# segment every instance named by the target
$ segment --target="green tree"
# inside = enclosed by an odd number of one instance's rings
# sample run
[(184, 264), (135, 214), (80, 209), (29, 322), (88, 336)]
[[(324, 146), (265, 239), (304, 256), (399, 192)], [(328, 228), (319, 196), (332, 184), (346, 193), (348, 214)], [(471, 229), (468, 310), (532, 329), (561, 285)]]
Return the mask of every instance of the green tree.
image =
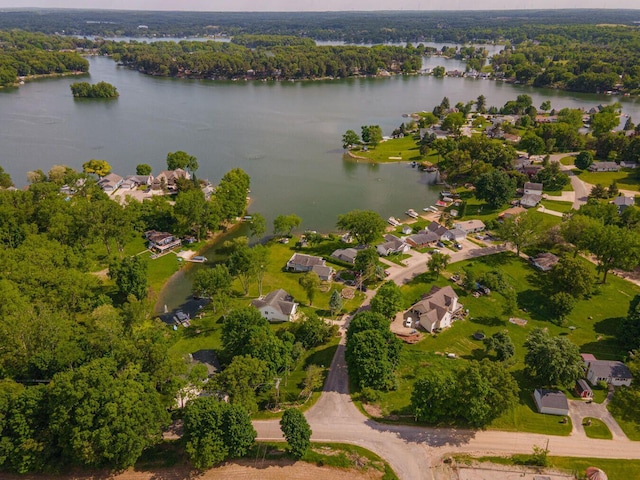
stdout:
[(112, 169), (108, 162), (101, 160), (92, 159), (89, 161), (82, 164), (83, 172), (89, 174), (94, 174), (99, 177), (103, 177), (110, 173)]
[(211, 222), (210, 205), (207, 201), (203, 192), (199, 189), (191, 189), (186, 191), (181, 191), (177, 196), (174, 207), (174, 215), (178, 221), (180, 230), (190, 233), (195, 235), (198, 241), (203, 237), (212, 226)]
[(232, 276), (237, 277), (240, 281), (245, 295), (247, 295), (249, 291), (250, 282), (254, 275), (256, 270), (255, 263), (255, 257), (251, 248), (246, 245), (238, 245), (233, 251), (229, 257), (228, 262), (228, 268), (229, 272)]
[(266, 219), (259, 213), (254, 213), (249, 224), (249, 228), (251, 235), (259, 240), (263, 237), (266, 232)]
[(136, 167), (136, 175), (146, 176), (151, 175), (152, 171), (152, 167), (150, 165), (146, 164), (138, 164)]
[(230, 364), (219, 374), (215, 378), (213, 384), (215, 388), (229, 395), (229, 400), (231, 404), (241, 406), (250, 413), (258, 411), (258, 405), (256, 395), (256, 390), (266, 383), (268, 378), (269, 368), (265, 361), (254, 358), (248, 355), (240, 355), (234, 357)]
[(349, 232), (356, 240), (361, 245), (367, 245), (373, 242), (382, 235), (386, 228), (386, 223), (378, 213), (367, 210), (353, 210), (345, 214), (338, 216), (337, 226), (340, 230)]
[(343, 135), (342, 139), (342, 143), (343, 149), (350, 149), (351, 147), (360, 143), (360, 138), (354, 130), (347, 130), (345, 134)]
[(550, 110), (551, 110), (551, 102), (550, 100), (546, 100), (545, 102), (544, 100), (540, 106), (540, 110), (546, 112)]
[(562, 291), (554, 294), (549, 298), (549, 306), (552, 313), (562, 326), (566, 318), (571, 312), (575, 306), (576, 300), (571, 294)]
[(520, 214), (508, 217), (503, 222), (499, 227), (498, 232), (499, 237), (507, 242), (512, 244), (516, 249), (517, 256), (519, 255), (522, 248), (537, 243), (539, 236), (539, 223), (529, 210)]
[(605, 225), (595, 231), (591, 239), (589, 249), (597, 259), (597, 270), (603, 274), (602, 283), (606, 283), (607, 273), (614, 268), (619, 268), (628, 270), (636, 266), (640, 257), (640, 244), (636, 234), (626, 229), (613, 225)]
[(591, 129), (592, 133), (595, 137), (599, 137), (610, 132), (612, 130), (619, 124), (619, 117), (617, 111), (606, 109), (591, 115)]
[(437, 66), (432, 69), (432, 73), (436, 78), (440, 78), (444, 77), (446, 72), (445, 67), (441, 66)]
[(119, 370), (113, 359), (103, 358), (95, 360), (77, 369), (56, 375), (48, 387), (50, 404), (52, 408), (50, 419), (51, 433), (62, 453), (61, 459), (66, 463), (95, 468), (109, 467), (123, 469), (134, 465), (144, 449), (160, 441), (162, 428), (169, 423), (169, 417), (160, 396), (147, 377), (139, 371), (139, 367), (131, 365)]
[(389, 331), (389, 321), (381, 314), (372, 312), (370, 311), (363, 311), (355, 314), (349, 324), (346, 335), (348, 340), (357, 333), (369, 330), (377, 330), (383, 332)]
[(369, 137), (368, 144), (375, 148), (383, 139), (383, 135), (381, 127), (377, 125), (369, 126)]
[(10, 175), (6, 173), (2, 166), (0, 166), (0, 188), (8, 188), (14, 185)]
[(305, 317), (301, 322), (297, 322), (293, 331), (296, 341), (301, 343), (304, 348), (308, 350), (325, 343), (331, 338), (333, 329), (332, 326), (316, 315), (315, 313), (311, 312), (305, 316)]
[(218, 305), (224, 304), (226, 299), (230, 294), (232, 278), (226, 265), (222, 264), (217, 264), (211, 268), (203, 268), (198, 270), (195, 275), (193, 283), (193, 295), (199, 297), (207, 297), (211, 299), (215, 312)]
[(507, 331), (505, 330), (497, 332), (491, 336), (484, 339), (485, 348), (487, 352), (495, 351), (497, 360), (502, 361), (506, 361), (515, 355), (515, 347)]
[(302, 458), (309, 448), (312, 431), (304, 415), (297, 408), (290, 408), (285, 410), (280, 421), (280, 426), (289, 447), (290, 453), (296, 458)]
[(576, 298), (588, 297), (591, 293), (594, 281), (594, 277), (590, 267), (581, 259), (563, 256), (549, 273), (549, 278), (555, 292), (565, 292)]
[(418, 379), (415, 383), (411, 395), (411, 406), (416, 420), (434, 424), (449, 419), (454, 416), (457, 391), (457, 380), (452, 372), (435, 369), (430, 369), (423, 377)]
[(640, 350), (640, 295), (636, 295), (630, 303), (627, 315), (626, 317), (622, 319), (618, 327), (617, 336), (619, 341), (627, 351)]
[(389, 331), (387, 322), (387, 331), (375, 330), (367, 330), (352, 334), (348, 337), (345, 355), (351, 378), (362, 388), (368, 387), (379, 390), (388, 390), (395, 387), (394, 371), (398, 360), (398, 339)]
[(544, 140), (532, 132), (527, 132), (522, 138), (520, 142), (520, 148), (525, 150), (529, 156), (534, 155), (540, 155), (546, 152), (546, 145)]
[(402, 309), (403, 305), (403, 298), (399, 286), (392, 281), (390, 281), (385, 283), (380, 287), (371, 301), (371, 311), (375, 313), (379, 313), (388, 319), (393, 319), (396, 313)]
[(189, 402), (184, 413), (184, 433), (185, 449), (194, 467), (201, 469), (207, 469), (221, 462), (230, 457), (241, 457), (247, 454), (254, 442), (257, 434), (246, 411), (241, 407), (224, 403), (212, 397), (199, 397)]
[(466, 120), (464, 114), (460, 112), (454, 112), (446, 116), (441, 125), (442, 129), (451, 133), (455, 136), (459, 136), (460, 134), (461, 128), (464, 124)]
[(243, 215), (247, 202), (247, 195), (250, 185), (250, 178), (241, 168), (234, 168), (225, 174), (220, 181), (212, 201), (216, 204), (220, 213), (221, 219), (229, 221), (234, 219)]
[(354, 261), (354, 271), (357, 272), (357, 282), (359, 286), (374, 275), (378, 259), (377, 251), (374, 248), (370, 247), (358, 251)]
[(147, 264), (138, 256), (124, 258), (122, 261), (112, 263), (109, 268), (109, 277), (114, 280), (120, 294), (124, 297), (131, 295), (135, 296), (139, 300), (146, 298), (148, 285), (147, 280)]
[(189, 154), (183, 151), (177, 151), (175, 152), (168, 152), (166, 160), (167, 164), (167, 168), (170, 170), (182, 169), (190, 171), (192, 173), (196, 171), (199, 167), (198, 162), (196, 157)]
[(477, 97), (476, 104), (476, 111), (479, 113), (486, 113), (486, 98), (484, 95), (480, 95)]
[(476, 197), (487, 202), (491, 208), (497, 208), (507, 203), (515, 195), (516, 187), (515, 181), (508, 176), (505, 172), (497, 169), (481, 175), (476, 183)]
[(436, 275), (436, 279), (440, 274), (444, 269), (445, 270), (450, 260), (450, 256), (439, 252), (433, 252), (430, 254), (430, 258), (427, 262), (427, 266), (430, 272)]
[(526, 373), (541, 386), (563, 386), (569, 388), (580, 378), (584, 375), (583, 364), (579, 348), (568, 339), (563, 337), (551, 337), (547, 331), (540, 329), (535, 329), (529, 335), (524, 345), (527, 350), (525, 357)]
[(280, 215), (275, 218), (273, 222), (274, 230), (273, 229), (274, 235), (279, 235), (290, 236), (293, 230), (301, 225), (302, 219), (298, 216), (294, 214), (290, 214), (288, 215)]
[(317, 273), (313, 272), (308, 272), (299, 277), (299, 284), (301, 285), (305, 292), (309, 301), (309, 305), (311, 306), (315, 297), (315, 294), (320, 285), (320, 279)]
[(563, 238), (568, 242), (574, 245), (574, 259), (579, 252), (588, 250), (590, 245), (597, 240), (596, 238), (599, 234), (601, 224), (597, 219), (584, 215), (572, 215), (569, 220), (561, 224), (560, 231)]
[(594, 159), (593, 154), (589, 151), (582, 151), (576, 156), (575, 161), (575, 165), (577, 169), (583, 170), (587, 170), (589, 166), (593, 163)]
[(331, 312), (332, 316), (341, 311), (343, 307), (343, 302), (341, 294), (337, 290), (333, 290), (329, 301), (329, 305)]

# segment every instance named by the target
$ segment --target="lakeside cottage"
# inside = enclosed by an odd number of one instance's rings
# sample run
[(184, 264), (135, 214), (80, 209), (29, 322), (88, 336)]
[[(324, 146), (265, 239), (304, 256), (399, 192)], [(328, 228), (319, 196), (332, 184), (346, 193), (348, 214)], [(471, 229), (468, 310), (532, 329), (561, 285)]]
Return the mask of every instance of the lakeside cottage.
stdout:
[(304, 254), (294, 253), (286, 265), (286, 270), (294, 272), (315, 272), (321, 280), (330, 280), (334, 272), (333, 268), (327, 266), (325, 261), (323, 258)]
[(454, 223), (453, 227), (459, 229), (463, 231), (467, 234), (479, 232), (485, 230), (485, 224), (480, 220), (470, 220), (466, 221)]
[(97, 182), (99, 187), (105, 192), (108, 193), (113, 192), (118, 189), (123, 182), (124, 181), (123, 177), (113, 173), (109, 173), (103, 177)]
[(188, 180), (191, 179), (190, 174), (186, 171), (182, 169), (178, 169), (174, 170), (167, 170), (163, 171), (153, 179), (153, 181), (151, 185), (152, 189), (157, 190), (163, 189), (165, 187), (170, 190), (176, 190), (176, 183), (179, 178), (183, 178)]
[(379, 245), (377, 245), (376, 249), (379, 255), (383, 256), (387, 256), (393, 254), (404, 254), (410, 250), (411, 246), (407, 243), (399, 238), (391, 234), (384, 235), (385, 242)]
[(354, 248), (349, 248), (345, 249), (337, 249), (329, 256), (332, 258), (339, 261), (351, 264), (351, 265), (355, 264), (355, 259), (358, 253), (358, 250)]
[(282, 289), (278, 289), (264, 296), (252, 301), (251, 305), (258, 309), (263, 317), (270, 322), (285, 322), (294, 320), (297, 310), (298, 303), (295, 302), (292, 296)]
[(181, 240), (170, 233), (151, 230), (146, 232), (145, 233), (145, 237), (148, 241), (149, 249), (158, 253), (163, 253), (182, 244)]

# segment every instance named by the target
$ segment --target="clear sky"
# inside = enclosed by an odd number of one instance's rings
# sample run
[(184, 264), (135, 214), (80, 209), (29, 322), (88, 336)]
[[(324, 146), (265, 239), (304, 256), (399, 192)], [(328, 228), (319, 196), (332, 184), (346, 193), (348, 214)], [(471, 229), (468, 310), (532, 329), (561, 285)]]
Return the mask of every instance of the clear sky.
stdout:
[(502, 10), (525, 9), (583, 8), (640, 9), (640, 2), (636, 0), (488, 0), (481, 1), (471, 0), (267, 0), (0, 0), (0, 8), (23, 8), (30, 7), (53, 8), (116, 9), (129, 10), (182, 10), (205, 11), (319, 11), (412, 10)]

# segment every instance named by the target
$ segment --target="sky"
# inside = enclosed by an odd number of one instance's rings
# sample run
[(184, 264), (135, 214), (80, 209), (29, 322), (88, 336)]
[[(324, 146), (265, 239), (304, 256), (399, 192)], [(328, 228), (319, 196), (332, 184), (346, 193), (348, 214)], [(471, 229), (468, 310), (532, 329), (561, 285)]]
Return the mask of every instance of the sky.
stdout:
[(29, 7), (52, 8), (70, 8), (136, 10), (229, 11), (360, 11), (383, 10), (502, 10), (525, 9), (588, 8), (640, 9), (639, 0), (515, 0), (397, 0), (0, 0), (0, 8), (25, 8)]

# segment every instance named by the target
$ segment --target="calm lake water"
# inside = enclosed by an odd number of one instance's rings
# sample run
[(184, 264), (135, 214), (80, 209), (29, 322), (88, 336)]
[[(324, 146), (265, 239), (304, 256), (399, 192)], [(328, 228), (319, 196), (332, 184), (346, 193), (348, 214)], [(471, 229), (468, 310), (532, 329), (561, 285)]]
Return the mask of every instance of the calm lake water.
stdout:
[[(522, 92), (531, 95), (536, 105), (549, 98), (554, 107), (586, 107), (621, 100), (625, 112), (640, 121), (640, 105), (635, 99), (579, 94), (530, 88), (483, 80), (416, 76), (307, 82), (219, 82), (152, 77), (119, 67), (109, 58), (91, 57), (90, 76), (81, 79), (93, 82), (106, 81), (115, 85), (120, 93), (120, 99), (109, 101), (74, 100), (68, 86), (79, 78), (48, 79), (28, 83), (17, 89), (0, 91), (0, 163), (19, 186), (25, 184), (27, 171), (40, 168), (46, 171), (54, 164), (66, 164), (78, 169), (90, 158), (106, 159), (113, 167), (114, 172), (123, 175), (134, 173), (136, 164), (149, 163), (157, 173), (165, 167), (166, 154), (171, 151), (184, 150), (197, 157), (200, 164), (198, 176), (216, 182), (229, 168), (242, 167), (252, 178), (252, 211), (262, 212), (269, 221), (279, 214), (295, 213), (303, 218), (303, 227), (326, 231), (334, 227), (337, 215), (356, 208), (375, 210), (385, 217), (402, 215), (408, 208), (420, 209), (435, 202), (439, 189), (429, 184), (433, 179), (409, 167), (406, 163), (374, 165), (344, 161), (340, 137), (349, 128), (359, 131), (362, 124), (380, 124), (387, 135), (404, 120), (402, 114), (432, 108), (446, 95), (453, 103), (474, 99), (481, 94), (486, 95), (488, 105), (502, 105)], [(442, 64), (448, 69), (457, 68), (458, 62), (433, 57), (429, 63)]]

